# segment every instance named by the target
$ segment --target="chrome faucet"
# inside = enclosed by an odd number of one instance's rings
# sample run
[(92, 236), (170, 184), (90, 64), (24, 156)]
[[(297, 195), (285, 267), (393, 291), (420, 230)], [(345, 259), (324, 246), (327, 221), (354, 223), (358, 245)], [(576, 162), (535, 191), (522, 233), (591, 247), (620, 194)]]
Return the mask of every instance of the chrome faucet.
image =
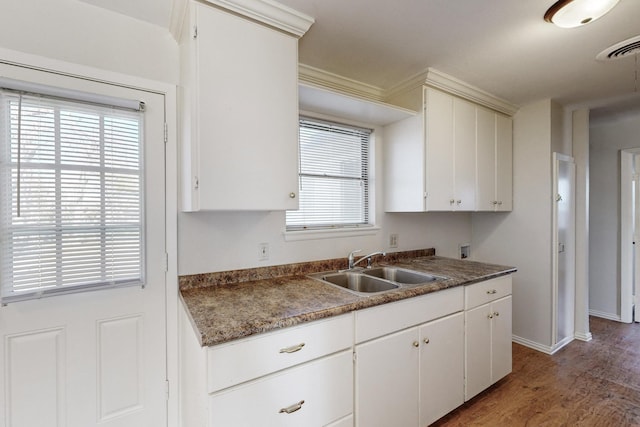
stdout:
[(353, 251), (349, 253), (348, 260), (348, 269), (351, 269), (361, 262), (366, 259), (367, 261), (367, 268), (371, 268), (372, 257), (379, 255), (385, 256), (386, 252), (382, 251), (378, 251), (364, 256), (359, 259), (360, 260), (354, 261), (354, 254), (361, 252), (361, 248)]

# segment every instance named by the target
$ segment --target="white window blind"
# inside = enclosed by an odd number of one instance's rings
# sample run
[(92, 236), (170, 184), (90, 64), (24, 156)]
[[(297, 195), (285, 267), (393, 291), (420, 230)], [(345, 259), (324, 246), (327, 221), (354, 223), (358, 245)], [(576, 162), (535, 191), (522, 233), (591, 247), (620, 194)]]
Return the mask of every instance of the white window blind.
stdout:
[(0, 89), (0, 290), (3, 303), (58, 293), (144, 283), (142, 136), (143, 113), (136, 111)]
[(299, 125), (299, 143), (300, 153), (299, 176), (299, 211), (287, 211), (286, 216), (287, 231), (312, 229), (358, 227), (369, 225), (368, 195), (369, 191), (369, 141), (372, 130), (301, 117)]

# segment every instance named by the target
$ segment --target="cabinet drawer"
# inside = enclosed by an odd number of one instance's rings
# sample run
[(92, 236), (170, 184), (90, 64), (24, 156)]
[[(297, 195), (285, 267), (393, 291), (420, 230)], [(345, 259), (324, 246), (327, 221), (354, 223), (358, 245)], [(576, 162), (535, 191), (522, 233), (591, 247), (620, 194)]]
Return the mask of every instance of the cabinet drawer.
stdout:
[(474, 284), (465, 287), (465, 309), (467, 310), (512, 294), (512, 279), (511, 275), (505, 275), (497, 278)]
[(299, 366), (284, 371), (211, 396), (209, 402), (209, 426), (215, 426), (316, 426), (321, 427), (347, 416), (353, 412), (353, 389), (352, 356), (351, 350), (340, 353)]
[(454, 313), (463, 309), (463, 287), (457, 287), (420, 296), (359, 311), (355, 313), (355, 332), (356, 344), (378, 337)]
[(353, 342), (353, 315), (349, 313), (344, 315), (299, 326), (288, 328), (256, 337), (252, 337), (209, 348), (207, 352), (208, 384), (208, 392), (214, 392), (244, 382), (351, 347)]

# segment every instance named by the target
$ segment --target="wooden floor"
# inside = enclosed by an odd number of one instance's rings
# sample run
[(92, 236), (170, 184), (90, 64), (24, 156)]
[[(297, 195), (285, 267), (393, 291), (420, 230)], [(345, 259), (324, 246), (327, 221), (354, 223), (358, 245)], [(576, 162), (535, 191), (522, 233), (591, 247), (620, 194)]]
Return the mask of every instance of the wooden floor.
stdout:
[(593, 340), (589, 342), (574, 341), (552, 356), (547, 355), (517, 344), (513, 344), (513, 372), (495, 385), (437, 422), (434, 426), (627, 426), (640, 426), (640, 324), (624, 324), (599, 318), (591, 317), (590, 324)]

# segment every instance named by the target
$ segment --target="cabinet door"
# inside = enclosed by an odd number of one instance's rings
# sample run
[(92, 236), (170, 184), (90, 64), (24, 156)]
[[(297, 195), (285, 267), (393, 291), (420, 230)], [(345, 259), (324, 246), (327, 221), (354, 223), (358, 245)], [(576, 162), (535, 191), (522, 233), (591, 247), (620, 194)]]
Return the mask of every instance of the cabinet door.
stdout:
[(418, 332), (417, 328), (412, 328), (356, 346), (355, 377), (355, 410), (357, 426), (363, 427), (418, 426), (418, 373), (419, 351)]
[(472, 103), (455, 97), (453, 101), (454, 117), (453, 129), (454, 135), (454, 162), (453, 166), (454, 172), (454, 195), (455, 203), (453, 209), (458, 210), (469, 211), (475, 209), (475, 185), (476, 131), (476, 107)]
[(466, 342), (465, 351), (465, 401), (470, 399), (491, 385), (491, 370), (492, 366), (491, 355), (491, 340), (492, 312), (490, 304), (485, 304), (465, 312), (465, 338)]
[(497, 210), (502, 211), (512, 211), (512, 154), (512, 118), (496, 114), (496, 190)]
[(425, 91), (426, 101), (426, 184), (427, 191), (426, 210), (433, 211), (451, 211), (455, 203), (454, 193), (453, 168), (454, 161), (453, 140), (453, 96), (427, 87)]
[(384, 144), (385, 178), (384, 182), (385, 188), (385, 212), (421, 212), (425, 210), (425, 178), (424, 174), (425, 162), (425, 145), (423, 129), (424, 117), (421, 113), (414, 116), (383, 127), (384, 137)]
[(497, 205), (496, 190), (496, 114), (488, 109), (478, 107), (476, 112), (477, 116), (476, 165), (477, 171), (476, 194), (476, 210), (481, 211), (491, 211), (495, 210)]
[(420, 327), (420, 421), (419, 426), (427, 426), (460, 405), (464, 403), (464, 315), (462, 312), (426, 324)]
[(512, 297), (509, 296), (496, 301), (491, 304), (493, 314), (492, 325), (492, 384), (509, 374), (512, 370)]
[(196, 60), (190, 65), (196, 68), (196, 90), (191, 94), (197, 98), (195, 107), (196, 125), (195, 139), (198, 145), (198, 188), (199, 208), (203, 210), (272, 210), (297, 209), (298, 180), (297, 176), (298, 154), (297, 39), (281, 32), (209, 6), (195, 3), (197, 17)]

